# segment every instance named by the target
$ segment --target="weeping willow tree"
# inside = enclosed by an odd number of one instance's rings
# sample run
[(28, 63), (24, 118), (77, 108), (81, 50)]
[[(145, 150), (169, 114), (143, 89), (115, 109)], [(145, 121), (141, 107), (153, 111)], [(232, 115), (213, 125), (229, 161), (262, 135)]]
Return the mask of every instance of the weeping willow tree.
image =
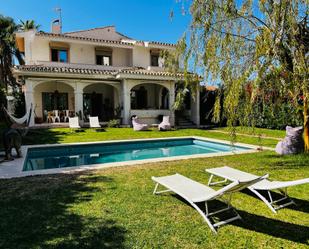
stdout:
[[(177, 50), (167, 60), (167, 66), (174, 68), (180, 60), (185, 71), (193, 70), (204, 75), (206, 81), (211, 81), (219, 84), (221, 89), (214, 108), (214, 118), (217, 122), (220, 116), (226, 118), (229, 126), (233, 127), (239, 124), (255, 126), (255, 119), (260, 111), (266, 107), (273, 110), (279, 105), (288, 101), (294, 107), (289, 110), (294, 113), (301, 105), (304, 128), (305, 149), (309, 152), (309, 115), (308, 108), (309, 94), (308, 67), (309, 55), (308, 0), (245, 0), (241, 1), (231, 0), (193, 0), (189, 9), (192, 19), (187, 31), (179, 42)], [(190, 80), (185, 82), (190, 88)]]

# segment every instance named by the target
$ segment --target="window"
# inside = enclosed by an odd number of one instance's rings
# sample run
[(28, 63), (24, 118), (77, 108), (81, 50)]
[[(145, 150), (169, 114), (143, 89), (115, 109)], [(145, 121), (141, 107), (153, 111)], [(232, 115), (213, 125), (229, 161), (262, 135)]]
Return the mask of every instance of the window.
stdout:
[(57, 91), (53, 92), (43, 92), (42, 95), (43, 110), (49, 111), (56, 110), (67, 110), (68, 108), (68, 93), (61, 93)]
[(157, 66), (155, 67), (159, 66), (159, 54), (151, 54), (151, 66)]
[(99, 65), (108, 66), (112, 66), (112, 50), (108, 48), (96, 48), (95, 55), (96, 53), (96, 64)]
[(105, 55), (96, 55), (96, 64), (98, 65), (111, 66), (111, 56)]
[(131, 108), (134, 109), (147, 109), (148, 102), (147, 95), (147, 91), (144, 86), (140, 86), (137, 90), (137, 88), (131, 90)]
[(51, 48), (51, 61), (56, 62), (68, 62), (68, 49), (64, 48), (65, 49), (57, 48)]

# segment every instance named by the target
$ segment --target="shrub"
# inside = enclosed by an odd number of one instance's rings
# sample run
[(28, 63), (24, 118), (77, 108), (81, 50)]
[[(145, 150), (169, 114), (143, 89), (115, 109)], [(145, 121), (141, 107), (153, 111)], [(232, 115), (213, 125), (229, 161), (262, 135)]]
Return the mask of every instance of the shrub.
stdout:
[(108, 127), (112, 128), (119, 127), (120, 123), (119, 124), (119, 120), (115, 119), (113, 119), (109, 121), (107, 125)]

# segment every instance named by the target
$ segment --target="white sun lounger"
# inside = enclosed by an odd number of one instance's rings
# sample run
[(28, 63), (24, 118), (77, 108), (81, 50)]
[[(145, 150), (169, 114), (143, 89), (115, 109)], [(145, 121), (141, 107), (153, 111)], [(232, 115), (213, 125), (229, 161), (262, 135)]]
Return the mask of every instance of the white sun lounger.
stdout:
[[(248, 187), (252, 192), (256, 195), (275, 213), (277, 213), (276, 210), (290, 205), (295, 204), (293, 200), (290, 199), (287, 193), (287, 188), (292, 186), (304, 184), (309, 183), (309, 177), (304, 179), (297, 180), (291, 181), (270, 181), (265, 179)], [(227, 180), (232, 181), (248, 181), (254, 179), (258, 176), (242, 171), (226, 166), (222, 167), (207, 169), (205, 171), (211, 174), (210, 178), (207, 185), (215, 185), (220, 183), (227, 182)], [(270, 190), (276, 190), (280, 192), (283, 196), (278, 199), (274, 200)], [(225, 179), (222, 181), (212, 182), (213, 176), (217, 176)], [(259, 191), (267, 191), (268, 195), (268, 199), (262, 195)], [(284, 202), (282, 201), (286, 202), (282, 204), (278, 204)]]
[[(241, 182), (235, 181), (217, 191), (205, 185), (186, 177), (179, 174), (175, 174), (167, 176), (159, 177), (152, 177), (152, 180), (156, 182), (155, 188), (153, 194), (158, 194), (166, 192), (173, 192), (177, 194), (186, 200), (193, 207), (194, 207), (203, 218), (214, 233), (218, 233), (215, 228), (241, 218), (239, 214), (233, 208), (230, 203), (231, 199), (231, 195), (233, 192), (237, 192), (249, 186), (262, 180), (268, 176), (258, 177), (249, 181)], [(213, 224), (210, 219), (213, 215), (227, 211), (232, 208), (236, 214), (236, 215), (230, 218), (218, 222)], [(209, 212), (208, 202), (215, 199), (220, 199), (224, 201), (228, 206), (226, 207)], [(166, 188), (165, 190), (158, 191), (159, 184)], [(205, 204), (205, 211), (202, 210), (198, 204)], [(223, 196), (227, 196), (227, 198), (223, 198)]]
[(77, 129), (81, 128), (79, 124), (79, 120), (78, 117), (70, 117), (69, 120), (69, 127), (72, 129)]
[(90, 128), (101, 128), (101, 125), (99, 123), (98, 116), (91, 117), (91, 115), (89, 118)]

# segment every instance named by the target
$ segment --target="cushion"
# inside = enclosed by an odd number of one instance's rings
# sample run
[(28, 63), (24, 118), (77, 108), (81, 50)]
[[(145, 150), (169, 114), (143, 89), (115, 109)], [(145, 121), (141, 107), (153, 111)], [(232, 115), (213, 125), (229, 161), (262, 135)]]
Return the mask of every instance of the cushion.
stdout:
[(286, 136), (283, 140), (278, 143), (276, 147), (276, 151), (277, 153), (282, 155), (293, 154), (301, 153), (302, 152), (304, 148), (303, 133), (303, 127), (296, 127), (294, 128), (290, 126), (286, 126)]

